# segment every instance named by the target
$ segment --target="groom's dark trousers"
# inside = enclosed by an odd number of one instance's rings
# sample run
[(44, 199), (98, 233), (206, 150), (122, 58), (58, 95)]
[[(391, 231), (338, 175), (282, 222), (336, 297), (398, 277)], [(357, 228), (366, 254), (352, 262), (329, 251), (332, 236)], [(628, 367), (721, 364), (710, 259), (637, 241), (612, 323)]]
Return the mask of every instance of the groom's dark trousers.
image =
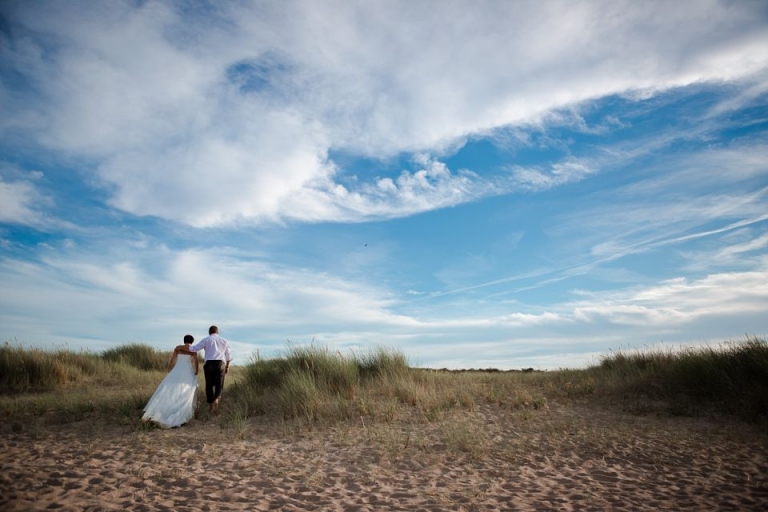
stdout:
[(226, 371), (225, 370), (225, 362), (220, 360), (211, 360), (204, 363), (205, 388), (207, 403), (211, 404), (212, 403), (221, 396)]

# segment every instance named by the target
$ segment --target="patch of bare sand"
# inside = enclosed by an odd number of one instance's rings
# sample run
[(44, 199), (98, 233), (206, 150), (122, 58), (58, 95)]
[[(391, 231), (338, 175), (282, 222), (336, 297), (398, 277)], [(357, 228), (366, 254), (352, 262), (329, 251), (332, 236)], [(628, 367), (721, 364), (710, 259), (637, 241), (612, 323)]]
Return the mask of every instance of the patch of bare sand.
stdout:
[(120, 427), (73, 424), (37, 437), (8, 433), (0, 439), (0, 510), (173, 510), (177, 511), (304, 510), (353, 511), (398, 510), (768, 510), (768, 438), (751, 426), (701, 419), (642, 417), (570, 404), (530, 413), (482, 405), (475, 412), (446, 416), (434, 423), (367, 425), (363, 422), (295, 434), (255, 418), (245, 433), (221, 427), (217, 418), (166, 431), (132, 432)]

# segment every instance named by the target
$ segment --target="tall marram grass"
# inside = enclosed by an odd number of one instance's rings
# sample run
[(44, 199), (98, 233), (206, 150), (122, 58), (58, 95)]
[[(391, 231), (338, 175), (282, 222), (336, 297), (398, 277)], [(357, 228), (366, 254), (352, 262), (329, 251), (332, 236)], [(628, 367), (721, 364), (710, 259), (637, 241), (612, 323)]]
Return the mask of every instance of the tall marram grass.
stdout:
[(140, 418), (142, 409), (156, 387), (168, 370), (171, 352), (157, 352), (149, 346), (133, 345), (109, 351), (105, 354), (61, 349), (48, 351), (5, 343), (0, 348), (0, 427), (10, 427), (13, 432), (41, 432), (42, 426), (88, 420), (94, 428), (102, 421), (143, 428)]
[(171, 354), (170, 352), (159, 351), (147, 345), (134, 343), (107, 350), (101, 355), (106, 361), (121, 362), (144, 371), (163, 370), (167, 370)]
[(251, 385), (261, 388), (280, 388), (286, 380), (291, 378), (292, 370), (311, 375), (313, 382), (331, 393), (349, 394), (350, 390), (362, 379), (366, 379), (403, 374), (409, 370), (407, 359), (402, 353), (391, 349), (379, 348), (346, 357), (338, 351), (332, 351), (327, 348), (312, 345), (303, 347), (291, 346), (283, 357), (268, 360), (258, 359), (247, 365), (244, 371), (245, 380)]
[(167, 371), (171, 353), (158, 351), (146, 345), (134, 344), (115, 348), (100, 354), (85, 351), (75, 352), (62, 349), (51, 351), (32, 348), (26, 348), (5, 343), (0, 349), (0, 392), (13, 393), (50, 391), (70, 383), (77, 382), (89, 378), (101, 382), (118, 378), (126, 372), (126, 367), (130, 367), (143, 371)]
[(622, 397), (636, 401), (641, 408), (654, 401), (662, 401), (672, 413), (688, 414), (700, 409), (720, 410), (753, 421), (768, 418), (768, 343), (763, 339), (749, 337), (743, 341), (666, 351), (656, 350), (633, 352), (616, 352), (604, 357), (598, 365), (581, 371), (562, 371), (553, 376), (549, 384), (564, 394), (571, 393), (575, 396), (598, 393)]
[(325, 417), (341, 419), (359, 416), (391, 420), (409, 409), (429, 421), (435, 421), (451, 409), (474, 409), (478, 400), (515, 410), (541, 409), (547, 407), (547, 399), (579, 399), (589, 396), (618, 399), (635, 412), (658, 412), (676, 414), (695, 414), (699, 411), (718, 411), (737, 415), (751, 422), (768, 418), (768, 345), (764, 340), (749, 338), (745, 341), (673, 351), (614, 352), (605, 357), (599, 364), (583, 370), (562, 370), (554, 372), (437, 372), (410, 368), (405, 357), (399, 352), (383, 349), (345, 357), (339, 353), (315, 347), (293, 348), (282, 358), (255, 361), (244, 369), (244, 377), (232, 391), (236, 401), (252, 415), (274, 411), (287, 418), (302, 417), (312, 421)]
[(408, 361), (404, 354), (395, 350), (380, 347), (376, 349), (356, 355), (355, 359), (359, 374), (363, 378), (368, 378), (395, 377), (404, 375), (409, 369)]
[(0, 348), (0, 390), (8, 392), (40, 391), (52, 389), (66, 382), (66, 374), (60, 364), (57, 364), (55, 355), (38, 349), (27, 349), (6, 344)]
[(231, 395), (239, 416), (273, 412), (285, 418), (299, 418), (311, 423), (320, 419), (342, 419), (361, 416), (394, 417), (393, 404), (417, 405), (430, 401), (444, 405), (465, 403), (467, 399), (451, 398), (426, 398), (431, 396), (455, 393), (452, 388), (441, 388), (437, 385), (426, 385), (423, 372), (409, 368), (405, 355), (395, 350), (379, 348), (362, 353), (345, 356), (339, 352), (312, 345), (304, 347), (291, 346), (283, 357), (268, 360), (258, 359), (245, 366), (242, 379), (232, 388)]

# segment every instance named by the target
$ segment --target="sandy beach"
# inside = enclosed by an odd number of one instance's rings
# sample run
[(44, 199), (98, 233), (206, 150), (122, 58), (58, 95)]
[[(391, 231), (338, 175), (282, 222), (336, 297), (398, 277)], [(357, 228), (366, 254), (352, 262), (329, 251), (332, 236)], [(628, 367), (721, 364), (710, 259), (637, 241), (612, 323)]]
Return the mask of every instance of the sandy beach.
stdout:
[(213, 510), (318, 510), (341, 511), (409, 510), (765, 510), (768, 506), (768, 438), (753, 425), (713, 419), (642, 416), (572, 402), (524, 414), (488, 404), (473, 411), (419, 425), (351, 423), (308, 430), (255, 418), (235, 429), (216, 417), (204, 417), (178, 429), (142, 431), (85, 421), (51, 428), (36, 434), (4, 432), (1, 442), (0, 505), (1, 510)]

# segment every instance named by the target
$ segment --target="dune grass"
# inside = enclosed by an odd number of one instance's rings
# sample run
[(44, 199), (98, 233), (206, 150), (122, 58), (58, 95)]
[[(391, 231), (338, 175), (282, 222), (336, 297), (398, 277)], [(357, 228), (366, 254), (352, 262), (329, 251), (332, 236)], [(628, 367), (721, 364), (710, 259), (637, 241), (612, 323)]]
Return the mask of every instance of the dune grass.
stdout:
[(368, 412), (365, 404), (371, 404), (371, 391), (387, 394), (384, 400), (376, 400), (377, 407), (388, 398), (407, 395), (403, 388), (413, 382), (415, 373), (409, 368), (405, 356), (399, 352), (380, 348), (358, 355), (345, 356), (339, 352), (313, 345), (304, 347), (290, 346), (283, 357), (268, 360), (256, 359), (244, 368), (242, 379), (231, 389), (231, 409), (236, 417), (249, 416), (273, 413), (284, 419), (300, 418), (311, 424), (321, 419), (348, 419), (361, 411)]
[(115, 362), (121, 362), (137, 369), (148, 371), (167, 371), (172, 353), (171, 351), (159, 351), (147, 345), (134, 343), (107, 350), (101, 356), (104, 360)]
[[(271, 359), (256, 358), (243, 367), (232, 367), (226, 383), (220, 425), (233, 429), (241, 438), (254, 420), (302, 429), (357, 423), (374, 433), (376, 425), (436, 425), (446, 429), (446, 438), (467, 449), (480, 443), (482, 436), (476, 438), (460, 426), (476, 424), (483, 407), (499, 407), (525, 418), (545, 410), (553, 403), (586, 403), (598, 407), (620, 407), (633, 414), (737, 416), (749, 422), (768, 421), (768, 342), (750, 337), (742, 341), (676, 351), (612, 352), (591, 368), (542, 372), (518, 371), (441, 371), (413, 368), (401, 352), (384, 348), (346, 355), (320, 346), (289, 346), (283, 356)], [(94, 419), (142, 429), (141, 410), (168, 369), (171, 354), (140, 345), (128, 345), (99, 354), (61, 350), (50, 352), (7, 345), (0, 347), (0, 417), (12, 423), (14, 431), (33, 430), (42, 423), (63, 423)], [(199, 404), (203, 406), (202, 371)]]
[(168, 370), (171, 352), (158, 351), (149, 346), (134, 344), (119, 347), (101, 354), (88, 351), (75, 351), (60, 349), (49, 351), (6, 344), (0, 347), (0, 417), (11, 426), (12, 431), (28, 431), (34, 433), (46, 425), (64, 424), (98, 417), (111, 423), (126, 424), (139, 428), (141, 411), (157, 385)]
[(629, 412), (693, 415), (705, 412), (735, 415), (752, 422), (768, 420), (768, 342), (754, 337), (739, 341), (673, 351), (611, 352), (598, 364), (585, 369), (547, 372), (514, 371), (510, 372), (487, 371), (465, 372), (436, 371), (410, 368), (403, 353), (381, 348), (348, 357), (319, 347), (291, 348), (283, 358), (254, 361), (244, 369), (244, 377), (232, 391), (238, 415), (276, 414), (285, 418), (301, 418), (309, 424), (322, 420), (338, 421), (357, 418), (379, 421), (391, 421), (408, 416), (434, 422), (449, 410), (474, 410), (478, 403), (487, 403), (515, 410), (541, 410), (552, 400), (585, 399), (620, 404)]
[(33, 348), (26, 348), (5, 343), (0, 349), (0, 393), (38, 392), (54, 390), (72, 383), (93, 380), (100, 384), (120, 383), (124, 380), (125, 374), (133, 370), (148, 371), (168, 371), (171, 351), (163, 352), (143, 344), (131, 344), (111, 349), (101, 354), (85, 351), (76, 352), (63, 349), (49, 351)]
[(604, 358), (598, 366), (587, 370), (595, 385), (616, 395), (631, 397), (637, 400), (663, 401), (673, 414), (695, 414), (697, 409), (719, 410), (751, 421), (768, 418), (768, 342), (754, 337), (740, 342), (727, 342), (716, 346), (694, 347), (676, 351), (643, 351), (631, 353), (618, 352)]

